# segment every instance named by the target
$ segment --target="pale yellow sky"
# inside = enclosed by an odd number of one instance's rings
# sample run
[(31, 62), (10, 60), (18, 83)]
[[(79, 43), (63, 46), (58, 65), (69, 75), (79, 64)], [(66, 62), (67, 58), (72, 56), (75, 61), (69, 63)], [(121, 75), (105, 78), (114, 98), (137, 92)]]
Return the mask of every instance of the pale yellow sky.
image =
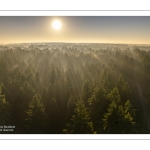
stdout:
[[(121, 16), (86, 16), (58, 17), (52, 16), (54, 17), (34, 16), (35, 17), (29, 16), (0, 16), (0, 43), (13, 43), (48, 42), (60, 42), (95, 43), (118, 43), (141, 44), (150, 44), (150, 29), (149, 31), (150, 23), (150, 17), (138, 16), (127, 16), (129, 17)], [(52, 26), (53, 21), (57, 19), (61, 22), (61, 27), (59, 30), (55, 30)]]

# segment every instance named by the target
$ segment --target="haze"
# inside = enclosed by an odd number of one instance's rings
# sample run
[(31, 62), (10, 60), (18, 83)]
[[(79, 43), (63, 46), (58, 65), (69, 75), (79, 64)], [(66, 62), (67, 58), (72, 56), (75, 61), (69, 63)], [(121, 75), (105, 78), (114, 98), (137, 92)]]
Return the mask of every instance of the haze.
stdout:
[[(82, 16), (58, 17), (52, 16), (54, 17), (42, 16), (0, 16), (0, 43), (26, 43), (31, 42), (29, 43), (36, 42), (60, 42), (83, 43), (116, 43), (139, 44), (149, 44), (150, 34), (150, 29), (149, 31), (150, 23), (150, 16)], [(58, 31), (54, 30), (51, 25), (54, 20), (59, 20), (62, 25), (61, 29)]]

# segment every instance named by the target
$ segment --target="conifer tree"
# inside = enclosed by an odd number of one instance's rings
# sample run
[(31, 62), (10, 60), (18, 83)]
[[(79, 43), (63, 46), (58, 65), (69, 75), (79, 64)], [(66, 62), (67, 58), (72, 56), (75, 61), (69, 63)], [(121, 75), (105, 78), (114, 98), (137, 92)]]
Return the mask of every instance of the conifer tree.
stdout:
[(48, 90), (44, 85), (41, 96), (43, 104), (44, 104), (45, 110), (47, 113), (48, 109), (48, 99), (49, 97)]
[(85, 105), (82, 100), (79, 100), (76, 104), (76, 106), (74, 112), (74, 113), (71, 120), (72, 120), (72, 123), (67, 125), (68, 129), (69, 134), (70, 133), (77, 134), (90, 134), (94, 133), (93, 124), (91, 121), (91, 119), (88, 112), (86, 107), (85, 106)]
[(122, 101), (124, 102), (129, 99), (130, 99), (130, 94), (131, 92), (128, 84), (124, 79), (122, 75), (120, 75), (117, 83), (117, 87), (119, 91), (120, 95)]
[(45, 125), (46, 117), (45, 110), (42, 102), (41, 101), (40, 96), (36, 94), (30, 102), (29, 104), (29, 108), (26, 112), (25, 128), (27, 132), (28, 133), (37, 134), (44, 133), (45, 129)]
[(103, 124), (102, 120), (103, 116), (107, 109), (109, 104), (109, 100), (107, 98), (107, 94), (105, 90), (106, 89), (104, 89), (101, 87), (97, 87), (92, 94), (92, 95), (89, 99), (89, 101), (88, 99), (90, 113), (93, 124), (95, 129), (99, 132), (101, 132), (103, 129)]
[(131, 101), (127, 100), (124, 105), (123, 103), (122, 105), (121, 100), (119, 92), (117, 88), (114, 88), (110, 93), (108, 96), (110, 100), (111, 101), (107, 111), (104, 115), (103, 122), (104, 122), (103, 126), (106, 133), (112, 134), (116, 134), (131, 133), (133, 128), (133, 126), (135, 123), (134, 119), (135, 111), (130, 103), (130, 102)]
[(72, 95), (70, 95), (70, 97), (68, 101), (67, 106), (66, 116), (67, 118), (66, 117), (67, 121), (71, 121), (70, 120), (74, 112), (75, 104), (75, 97)]
[(51, 70), (49, 78), (50, 79), (50, 83), (53, 85), (54, 85), (56, 78), (56, 73), (54, 69), (52, 70)]
[(2, 89), (0, 84), (0, 125), (8, 125), (10, 123), (11, 117), (10, 112), (11, 114), (11, 108), (10, 104), (6, 101), (5, 96), (6, 95), (2, 94)]
[(48, 132), (50, 133), (57, 134), (55, 133), (60, 133), (61, 131), (61, 126), (60, 128), (61, 124), (60, 117), (60, 113), (59, 108), (57, 102), (55, 98), (53, 98), (49, 101), (48, 106)]
[(86, 106), (88, 105), (88, 99), (90, 98), (91, 94), (91, 92), (89, 80), (85, 80), (87, 81), (83, 84), (82, 91), (82, 98)]
[(105, 91), (109, 92), (112, 88), (114, 85), (114, 83), (111, 76), (109, 71), (108, 68), (104, 67), (101, 73), (100, 77), (99, 84)]

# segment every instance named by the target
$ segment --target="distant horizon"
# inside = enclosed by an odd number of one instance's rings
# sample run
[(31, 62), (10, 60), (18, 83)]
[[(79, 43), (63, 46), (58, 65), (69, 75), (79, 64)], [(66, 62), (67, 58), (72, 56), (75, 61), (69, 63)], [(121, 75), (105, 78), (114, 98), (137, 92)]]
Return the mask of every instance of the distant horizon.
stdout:
[(148, 45), (150, 37), (150, 29), (149, 31), (150, 23), (150, 16), (0, 16), (0, 24), (1, 22), (0, 31), (1, 35), (0, 36), (0, 43), (23, 43), (52, 42), (78, 43), (100, 43), (135, 44), (144, 44)]
[(56, 43), (60, 44), (58, 43), (71, 44), (120, 44), (133, 45), (150, 45), (150, 44), (144, 44), (140, 43), (142, 44), (130, 43), (109, 43), (105, 42), (107, 43), (95, 42), (11, 42), (13, 43), (9, 42), (11, 43), (0, 43), (0, 45), (4, 45), (15, 44), (34, 44), (38, 43), (36, 44), (41, 43)]

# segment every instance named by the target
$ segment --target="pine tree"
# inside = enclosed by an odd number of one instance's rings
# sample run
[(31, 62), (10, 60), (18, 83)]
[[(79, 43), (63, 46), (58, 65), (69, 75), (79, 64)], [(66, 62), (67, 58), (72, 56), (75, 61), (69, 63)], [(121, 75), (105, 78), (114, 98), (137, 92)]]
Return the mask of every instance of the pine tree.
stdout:
[(44, 133), (45, 129), (45, 125), (46, 117), (45, 110), (43, 104), (40, 99), (40, 96), (36, 94), (30, 102), (29, 104), (29, 108), (26, 112), (25, 128), (27, 133), (37, 134)]
[(114, 83), (112, 79), (112, 76), (111, 76), (109, 71), (108, 68), (104, 67), (101, 73), (100, 77), (99, 84), (105, 91), (109, 92), (112, 88), (114, 85)]
[(46, 113), (48, 110), (48, 101), (49, 97), (48, 90), (44, 85), (41, 96), (42, 97), (42, 101), (44, 105)]
[(74, 112), (74, 113), (71, 120), (72, 120), (72, 123), (71, 124), (67, 124), (68, 129), (68, 133), (79, 134), (90, 134), (94, 133), (93, 126), (93, 122), (92, 124), (91, 119), (88, 112), (86, 107), (85, 106), (85, 105), (82, 100), (79, 100), (76, 104), (76, 106)]
[(68, 122), (69, 122), (74, 112), (75, 104), (75, 97), (72, 95), (70, 95), (70, 97), (68, 101), (67, 105), (66, 118)]
[(89, 105), (90, 113), (91, 117), (94, 127), (98, 133), (102, 133), (101, 132), (103, 129), (103, 124), (102, 120), (103, 116), (107, 109), (109, 104), (109, 100), (107, 98), (107, 94), (105, 90), (101, 87), (99, 87), (95, 88), (95, 89), (91, 97), (91, 99), (90, 97), (88, 101)]
[(11, 119), (11, 115), (10, 115), (12, 107), (11, 108), (10, 104), (6, 101), (5, 96), (6, 95), (2, 94), (2, 89), (0, 84), (0, 125), (8, 125), (9, 124)]
[(135, 123), (134, 119), (135, 111), (130, 103), (130, 101), (128, 100), (124, 103), (126, 104), (121, 103), (121, 99), (120, 97), (119, 90), (116, 88), (114, 88), (110, 93), (108, 96), (111, 102), (106, 113), (104, 115), (103, 122), (104, 122), (103, 126), (105, 131), (110, 134), (115, 134), (132, 133), (133, 127), (133, 126)]
[(91, 92), (89, 80), (85, 80), (87, 81), (83, 84), (82, 91), (82, 98), (86, 106), (88, 106), (88, 99), (90, 98), (91, 94)]
[(42, 85), (41, 82), (40, 76), (38, 72), (36, 72), (35, 76), (35, 80), (34, 78), (36, 85), (36, 89), (35, 87), (37, 93), (38, 92), (39, 92)]
[(47, 132), (55, 134), (57, 133), (61, 133), (61, 128), (60, 113), (59, 108), (57, 102), (53, 97), (49, 102), (48, 105), (48, 130)]
[(130, 99), (130, 94), (131, 92), (128, 84), (124, 79), (122, 75), (120, 75), (117, 83), (117, 87), (119, 91), (120, 95), (122, 101), (124, 102), (129, 99)]
[(54, 85), (54, 84), (56, 80), (56, 73), (54, 68), (53, 70), (51, 70), (49, 78), (51, 84)]

